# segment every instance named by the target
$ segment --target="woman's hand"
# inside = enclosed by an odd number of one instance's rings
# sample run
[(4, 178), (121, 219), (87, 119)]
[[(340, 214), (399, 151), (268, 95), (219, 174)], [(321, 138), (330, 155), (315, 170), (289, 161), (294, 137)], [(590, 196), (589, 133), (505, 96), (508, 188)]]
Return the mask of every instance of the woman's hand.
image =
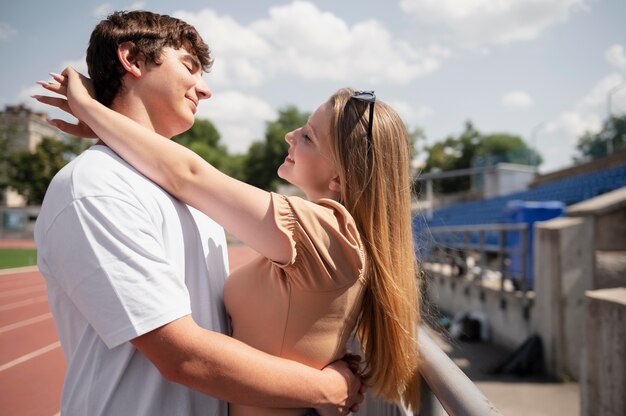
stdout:
[(79, 120), (76, 124), (69, 123), (60, 119), (54, 119), (48, 120), (48, 123), (69, 134), (86, 138), (95, 138), (96, 136), (90, 127), (81, 120), (82, 111), (93, 101), (94, 92), (92, 83), (90, 79), (77, 72), (72, 67), (67, 67), (62, 74), (50, 74), (56, 82), (51, 82), (39, 81), (37, 83), (47, 90), (66, 97), (67, 99), (56, 97), (37, 95), (31, 97), (40, 102), (60, 109), (72, 115)]
[[(316, 408), (320, 416), (345, 415), (351, 412), (358, 412), (360, 404), (364, 401), (364, 395), (367, 390), (367, 386), (364, 381), (358, 370), (360, 360), (360, 356), (352, 355), (348, 354), (342, 359), (330, 364), (321, 371), (329, 379), (324, 385), (328, 387), (332, 393), (329, 393), (330, 403)], [(340, 390), (336, 390), (337, 386), (341, 386)]]

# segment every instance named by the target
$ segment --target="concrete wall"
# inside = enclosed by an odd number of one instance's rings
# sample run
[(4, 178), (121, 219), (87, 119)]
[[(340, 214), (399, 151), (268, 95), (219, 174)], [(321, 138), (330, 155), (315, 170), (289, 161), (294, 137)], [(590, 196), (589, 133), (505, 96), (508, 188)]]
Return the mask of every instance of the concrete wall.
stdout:
[(547, 371), (558, 378), (571, 378), (578, 379), (580, 375), (580, 358), (584, 342), (583, 332), (584, 312), (584, 292), (593, 289), (593, 282), (595, 251), (593, 246), (594, 236), (593, 221), (587, 218), (561, 218), (535, 224), (534, 255), (535, 291), (536, 295), (533, 314), (535, 318), (532, 323), (543, 340)]
[[(460, 312), (477, 311), (483, 312), (486, 316), (492, 341), (511, 350), (517, 349), (532, 333), (531, 319), (524, 319), (525, 302), (520, 293), (506, 292), (501, 294), (499, 289), (482, 286), (464, 279), (447, 276), (433, 276), (427, 288), (428, 299), (435, 304), (444, 312), (450, 315), (454, 315)], [(532, 308), (528, 308), (530, 315), (532, 319)]]
[(613, 191), (568, 207), (567, 212), (567, 216), (584, 217), (592, 218), (595, 222), (596, 233), (595, 234), (595, 249), (602, 251), (619, 251), (626, 250), (626, 186)]
[[(567, 379), (581, 379), (581, 358), (585, 343), (594, 341), (583, 335), (586, 316), (585, 301), (585, 292), (610, 287), (626, 286), (626, 187), (568, 207), (567, 218), (560, 218), (535, 224), (534, 237), (534, 262), (535, 296), (527, 305), (522, 297), (508, 291), (500, 295), (500, 290), (479, 286), (462, 278), (444, 275), (432, 279), (428, 292), (430, 301), (449, 314), (472, 311), (483, 311), (488, 318), (493, 342), (511, 349), (516, 348), (530, 335), (538, 333), (543, 341), (547, 371), (558, 378)], [(525, 308), (529, 309), (530, 321), (524, 317)], [(500, 307), (501, 298), (507, 303), (505, 310)]]
[(622, 287), (626, 287), (626, 251), (596, 251), (595, 289), (600, 289)]
[(606, 251), (615, 250), (617, 251), (626, 249), (626, 209), (619, 210), (595, 217), (596, 221), (596, 250), (601, 250)]
[(600, 290), (587, 292), (586, 303), (585, 340), (587, 340), (583, 355), (581, 386), (581, 412), (583, 416), (599, 415), (608, 416), (622, 416), (626, 414), (626, 288)]
[(435, 274), (427, 289), (429, 300), (446, 313), (453, 315), (459, 312), (478, 311), (484, 312), (487, 317), (493, 342), (512, 350), (518, 347), (531, 335), (538, 333), (543, 341), (547, 372), (556, 377), (563, 379), (580, 378), (580, 357), (583, 349), (584, 293), (594, 288), (595, 253), (594, 248), (594, 221), (587, 217), (574, 218), (560, 218), (535, 224), (534, 239), (534, 266), (535, 292), (529, 294), (531, 299), (526, 299), (518, 292), (500, 292), (499, 288), (485, 287), (462, 278)]

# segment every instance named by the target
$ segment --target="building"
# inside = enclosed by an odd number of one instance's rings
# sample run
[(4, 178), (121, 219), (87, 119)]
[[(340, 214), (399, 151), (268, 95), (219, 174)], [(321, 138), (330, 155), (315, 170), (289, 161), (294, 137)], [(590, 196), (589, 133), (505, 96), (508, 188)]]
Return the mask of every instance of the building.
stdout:
[[(33, 152), (44, 137), (60, 140), (64, 139), (65, 135), (58, 130), (47, 123), (47, 113), (33, 111), (23, 104), (13, 106), (5, 106), (4, 111), (0, 112), (0, 148), (5, 157), (14, 152), (28, 150)], [(16, 207), (25, 205), (25, 200), (13, 190), (9, 189), (1, 195), (0, 206)], [(2, 165), (0, 169), (5, 169)]]

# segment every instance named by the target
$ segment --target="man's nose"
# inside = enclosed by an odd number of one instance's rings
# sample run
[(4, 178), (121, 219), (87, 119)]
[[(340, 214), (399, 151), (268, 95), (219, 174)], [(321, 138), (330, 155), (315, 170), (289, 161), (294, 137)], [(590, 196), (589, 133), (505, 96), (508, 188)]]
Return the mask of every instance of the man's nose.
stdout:
[(198, 99), (202, 100), (203, 99), (208, 99), (212, 96), (212, 92), (204, 80), (201, 76), (196, 86), (196, 92), (198, 96)]

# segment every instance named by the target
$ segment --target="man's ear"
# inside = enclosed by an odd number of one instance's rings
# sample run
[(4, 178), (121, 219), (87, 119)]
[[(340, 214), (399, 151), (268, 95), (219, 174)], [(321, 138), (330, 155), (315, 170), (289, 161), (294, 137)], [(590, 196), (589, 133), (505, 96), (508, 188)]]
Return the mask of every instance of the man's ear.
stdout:
[(132, 41), (128, 41), (122, 43), (118, 46), (117, 51), (118, 58), (121, 64), (126, 71), (128, 73), (137, 78), (141, 76), (142, 72), (142, 67), (141, 62), (138, 58), (135, 49), (135, 45)]
[(339, 176), (336, 176), (332, 178), (329, 184), (329, 189), (334, 192), (341, 194), (341, 182)]

